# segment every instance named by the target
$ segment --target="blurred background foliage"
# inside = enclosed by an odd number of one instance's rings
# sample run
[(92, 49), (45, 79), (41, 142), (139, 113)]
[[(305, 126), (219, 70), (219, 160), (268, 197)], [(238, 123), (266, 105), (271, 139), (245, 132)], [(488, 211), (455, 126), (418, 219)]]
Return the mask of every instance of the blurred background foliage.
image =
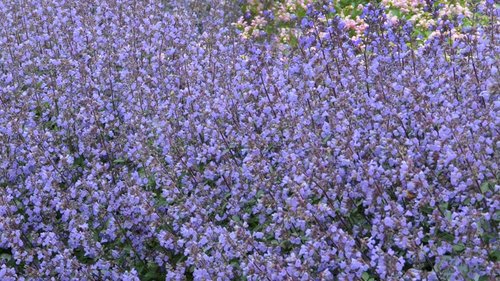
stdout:
[(435, 26), (447, 20), (453, 20), (454, 24), (452, 30), (453, 36), (460, 36), (460, 32), (463, 28), (472, 26), (480, 22), (484, 23), (488, 18), (481, 15), (477, 7), (485, 0), (377, 0), (373, 1), (363, 0), (278, 0), (274, 1), (268, 0), (240, 0), (241, 16), (235, 25), (241, 31), (244, 38), (276, 38), (284, 43), (292, 43), (299, 34), (296, 28), (300, 25), (303, 19), (308, 17), (308, 11), (321, 11), (325, 21), (337, 16), (341, 18), (352, 37), (357, 38), (361, 37), (368, 25), (363, 18), (363, 11), (368, 5), (385, 7), (386, 15), (390, 23), (396, 24), (411, 22), (415, 34), (422, 41), (436, 34)]

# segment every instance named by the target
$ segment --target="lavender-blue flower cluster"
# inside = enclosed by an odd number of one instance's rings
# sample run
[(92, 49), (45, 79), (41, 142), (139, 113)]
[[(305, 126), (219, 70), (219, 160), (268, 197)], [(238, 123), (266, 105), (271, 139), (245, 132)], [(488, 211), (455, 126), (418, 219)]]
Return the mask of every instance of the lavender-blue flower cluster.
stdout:
[(478, 6), (478, 12), (490, 19), (465, 26), (461, 38), (451, 38), (451, 31), (461, 18), (442, 18), (432, 27), (440, 34), (418, 45), (410, 23), (389, 21), (380, 9), (367, 4), (361, 16), (368, 25), (363, 36), (353, 41), (340, 18), (325, 20), (321, 10), (309, 10), (300, 27), (302, 33), (295, 46), (270, 41), (260, 42), (241, 39), (216, 0), (201, 19), (194, 20), (188, 10), (166, 8), (159, 0), (90, 0), (86, 1), (0, 1), (0, 280), (493, 280), (500, 275), (498, 223), (500, 219), (499, 151), (500, 143), (499, 10), (492, 0)]

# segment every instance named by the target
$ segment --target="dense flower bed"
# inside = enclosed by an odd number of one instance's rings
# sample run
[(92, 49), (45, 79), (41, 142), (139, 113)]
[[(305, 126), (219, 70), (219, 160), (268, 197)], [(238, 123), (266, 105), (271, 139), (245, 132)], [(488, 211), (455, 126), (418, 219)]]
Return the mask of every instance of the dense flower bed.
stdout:
[(461, 24), (461, 18), (438, 18), (434, 27), (439, 33), (420, 45), (410, 22), (389, 20), (383, 10), (367, 4), (360, 15), (368, 25), (361, 38), (352, 39), (339, 17), (327, 19), (320, 9), (309, 9), (301, 21), (295, 44), (246, 40), (232, 27), (220, 1), (213, 1), (204, 18), (193, 23), (190, 11), (174, 8), (168, 12), (157, 0), (41, 1), (0, 1), (0, 233), (0, 280), (315, 280), (494, 280), (500, 274), (498, 224), (500, 217), (499, 152), (500, 102), (498, 8), (492, 1), (479, 5), (477, 13), (490, 20), (469, 24), (457, 38), (449, 31)]

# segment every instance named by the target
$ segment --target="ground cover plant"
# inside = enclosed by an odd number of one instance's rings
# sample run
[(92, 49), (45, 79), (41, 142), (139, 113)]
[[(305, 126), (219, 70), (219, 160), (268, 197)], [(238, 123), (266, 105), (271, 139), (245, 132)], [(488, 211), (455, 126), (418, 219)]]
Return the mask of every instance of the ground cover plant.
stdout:
[[(498, 224), (500, 219), (499, 150), (499, 7), (492, 0), (475, 3), (474, 17), (440, 15), (427, 27), (435, 36), (426, 37), (416, 31), (413, 21), (391, 19), (383, 2), (363, 5), (358, 17), (367, 25), (358, 36), (353, 36), (345, 18), (331, 15), (330, 5), (311, 4), (304, 10), (294, 40), (278, 40), (274, 37), (251, 40), (237, 28), (238, 3), (233, 1), (28, 0), (24, 1), (0, 1), (0, 231), (0, 280), (483, 280), (496, 280), (500, 274)], [(453, 36), (458, 27), (461, 36)]]

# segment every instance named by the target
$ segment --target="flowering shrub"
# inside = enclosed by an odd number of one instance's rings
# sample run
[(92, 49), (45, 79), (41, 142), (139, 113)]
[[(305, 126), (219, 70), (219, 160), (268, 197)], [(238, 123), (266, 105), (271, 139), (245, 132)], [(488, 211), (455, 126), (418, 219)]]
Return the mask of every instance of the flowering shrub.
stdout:
[(500, 219), (499, 148), (500, 105), (498, 9), (492, 1), (478, 6), (478, 13), (492, 20), (464, 28), (462, 37), (452, 37), (450, 31), (461, 19), (442, 19), (435, 24), (439, 33), (417, 48), (411, 22), (390, 23), (384, 11), (365, 5), (361, 16), (368, 25), (362, 39), (352, 40), (338, 17), (329, 19), (319, 10), (310, 9), (308, 19), (302, 20), (296, 46), (243, 40), (226, 21), (225, 3), (214, 1), (195, 24), (194, 13), (172, 2), (168, 13), (160, 1), (105, 0), (95, 1), (0, 1), (0, 280), (282, 280), (494, 280), (500, 274), (498, 224)]
[[(413, 22), (414, 30), (426, 39), (437, 34), (428, 29), (435, 25), (438, 20), (444, 17), (461, 17), (465, 19), (468, 25), (480, 20), (487, 21), (483, 14), (477, 12), (478, 5), (485, 5), (485, 0), (462, 1), (452, 0), (384, 0), (380, 1), (358, 0), (353, 1), (347, 0), (283, 0), (279, 1), (247, 0), (243, 6), (244, 15), (237, 21), (236, 26), (241, 29), (243, 38), (257, 38), (276, 33), (281, 41), (291, 42), (300, 30), (296, 28), (305, 16), (308, 9), (324, 9), (327, 18), (338, 16), (342, 18), (345, 24), (345, 28), (349, 30), (351, 36), (357, 38), (362, 37), (367, 25), (362, 16), (363, 9), (367, 4), (379, 3), (383, 5), (389, 21), (394, 23), (401, 19)], [(452, 29), (452, 36), (461, 36), (461, 26)]]

